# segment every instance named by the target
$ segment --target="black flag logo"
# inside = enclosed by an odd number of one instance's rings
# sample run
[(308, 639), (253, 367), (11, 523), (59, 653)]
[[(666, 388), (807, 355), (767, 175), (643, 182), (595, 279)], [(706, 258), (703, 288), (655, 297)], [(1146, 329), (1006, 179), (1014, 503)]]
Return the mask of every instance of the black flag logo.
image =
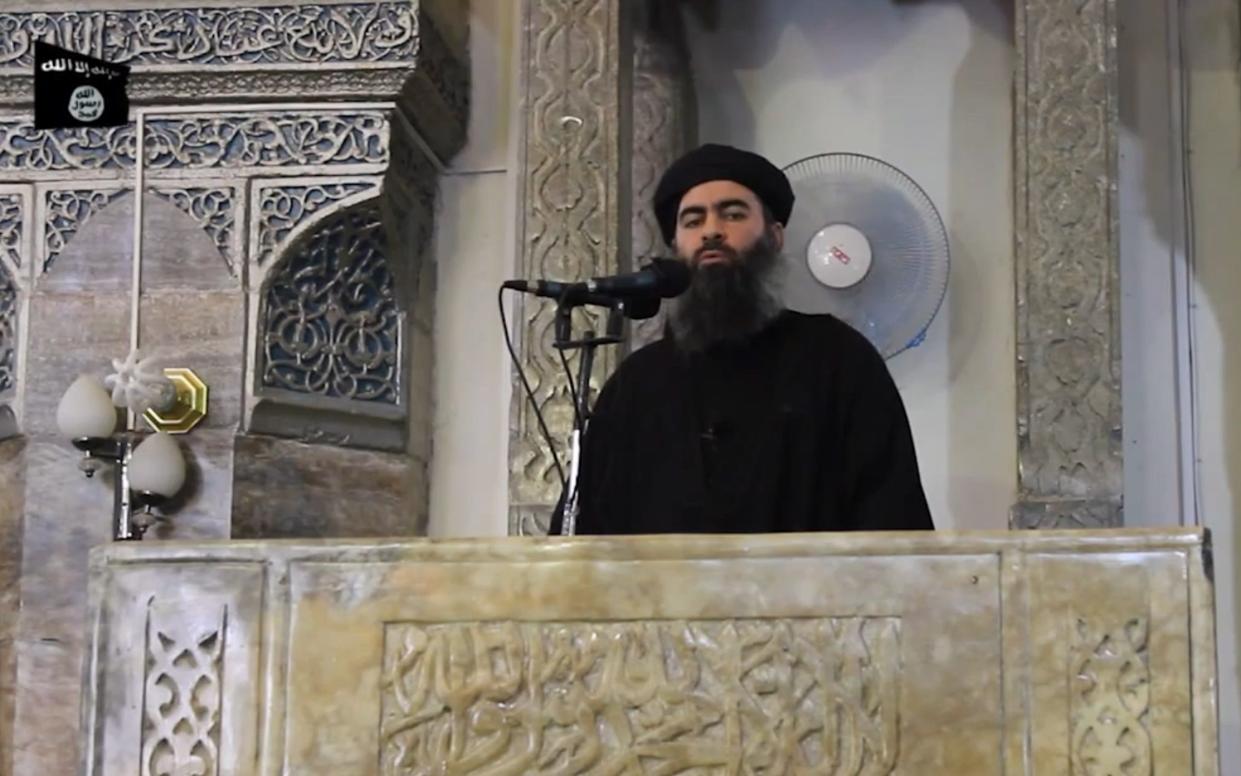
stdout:
[(53, 129), (79, 127), (107, 127), (127, 124), (129, 104), (126, 89), (130, 68), (81, 54), (38, 40), (35, 44), (35, 127), (39, 129)]

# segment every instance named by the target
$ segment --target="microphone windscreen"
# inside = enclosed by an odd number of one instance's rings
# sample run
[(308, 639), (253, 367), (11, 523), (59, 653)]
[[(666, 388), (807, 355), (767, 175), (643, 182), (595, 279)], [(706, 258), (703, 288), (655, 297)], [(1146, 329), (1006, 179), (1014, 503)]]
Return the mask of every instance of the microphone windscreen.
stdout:
[(649, 267), (657, 274), (657, 289), (659, 297), (670, 298), (678, 296), (687, 290), (691, 281), (691, 274), (689, 266), (679, 259), (656, 258), (651, 260)]

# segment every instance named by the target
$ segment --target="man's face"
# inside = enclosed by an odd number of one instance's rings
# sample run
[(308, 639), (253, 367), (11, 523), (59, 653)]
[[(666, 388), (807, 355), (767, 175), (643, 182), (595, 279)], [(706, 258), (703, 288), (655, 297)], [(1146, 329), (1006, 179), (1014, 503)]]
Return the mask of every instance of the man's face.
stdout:
[(678, 256), (695, 268), (716, 263), (737, 262), (763, 237), (765, 230), (769, 230), (777, 252), (783, 247), (783, 226), (777, 222), (767, 225), (759, 199), (750, 189), (734, 181), (718, 180), (700, 184), (686, 192), (681, 199), (677, 217), (674, 247)]
[(678, 213), (675, 247), (678, 256), (690, 264), (691, 286), (671, 303), (668, 322), (679, 348), (688, 352), (703, 351), (720, 344), (744, 342), (760, 332), (781, 311), (779, 257), (784, 231), (779, 223), (767, 224), (760, 202), (750, 189), (729, 181), (713, 181), (696, 186), (683, 196)]

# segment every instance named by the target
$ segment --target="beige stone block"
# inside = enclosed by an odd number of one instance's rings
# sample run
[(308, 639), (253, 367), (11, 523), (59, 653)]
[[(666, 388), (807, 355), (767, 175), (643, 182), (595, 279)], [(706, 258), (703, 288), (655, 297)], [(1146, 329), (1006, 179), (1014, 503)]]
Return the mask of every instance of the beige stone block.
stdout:
[(158, 193), (147, 192), (143, 200), (142, 291), (174, 289), (227, 290), (240, 288), (237, 242), (241, 225), (237, 200), (241, 190), (240, 185), (203, 181), (176, 185), (162, 184)]
[(0, 772), (12, 773), (14, 711), (16, 696), (16, 641), (20, 608), (20, 585), (23, 511), (25, 494), (25, 441), (22, 437), (0, 441)]
[(64, 392), (80, 374), (90, 374), (102, 379), (112, 371), (111, 359), (124, 357), (129, 351), (129, 297), (116, 294), (56, 294), (39, 292), (32, 297), (30, 305), (28, 353), (26, 359), (26, 382), (23, 428), (28, 434), (57, 434), (56, 409)]
[[(270, 774), (589, 773), (1023, 774), (1118, 773), (1215, 776), (1214, 645), (1198, 624), (1213, 619), (1204, 534), (1194, 530), (685, 536), (358, 542), (233, 542), (229, 544), (114, 546), (92, 557), (95, 610), (113, 626), (95, 632), (86, 706), (95, 775), (133, 773), (153, 730), (166, 730), (169, 752), (210, 751), (221, 773), (255, 761)], [(204, 704), (195, 720), (235, 717), (221, 734), (194, 721), (178, 730), (165, 707), (135, 704), (142, 688), (158, 681), (165, 640), (140, 639), (166, 621), (166, 642), (202, 644), (200, 666), (224, 691)], [(170, 681), (189, 687), (197, 674), (170, 674)]]
[(90, 548), (110, 542), (112, 495), (107, 469), (89, 480), (76, 468), (80, 455), (67, 441), (50, 436), (28, 439), (24, 526), (22, 546), (21, 607), (17, 644), (18, 693), (14, 731), (14, 773), (73, 773), (77, 766), (79, 718), (78, 714), (83, 646), (87, 638), (87, 565)]
[(241, 416), (243, 374), (249, 373), (245, 342), (245, 297), (241, 291), (207, 291), (169, 290), (144, 294), (141, 301), (140, 342), (143, 353), (157, 356), (167, 366), (192, 368), (207, 384), (209, 391), (208, 415), (199, 426), (214, 429), (237, 429)]
[(416, 517), (410, 510), (406, 499), (409, 462), (405, 455), (310, 444), (268, 437), (238, 435), (235, 444), (233, 502), (231, 535), (234, 539), (255, 538), (409, 536), (416, 532)]

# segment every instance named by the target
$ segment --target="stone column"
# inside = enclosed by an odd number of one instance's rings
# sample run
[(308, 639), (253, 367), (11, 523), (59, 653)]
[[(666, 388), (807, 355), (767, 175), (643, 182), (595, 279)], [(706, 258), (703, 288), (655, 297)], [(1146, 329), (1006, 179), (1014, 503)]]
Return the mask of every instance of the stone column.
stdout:
[(1020, 0), (1016, 16), (1016, 250), (1019, 494), (1010, 518), (1013, 527), (1105, 527), (1122, 525), (1122, 477), (1120, 305), (1116, 197), (1117, 70), (1115, 0)]
[[(635, 264), (657, 256), (669, 255), (654, 215), (650, 201), (663, 171), (693, 143), (696, 137), (696, 102), (683, 23), (677, 4), (659, 0), (649, 0), (644, 4), (635, 4), (633, 76), (632, 201), (632, 257)], [(659, 315), (633, 326), (629, 349), (633, 350), (663, 336), (665, 306)]]
[[(631, 269), (636, 262), (662, 253), (663, 245), (649, 207), (649, 198), (663, 168), (684, 149), (693, 126), (692, 92), (679, 13), (674, 3), (609, 0), (527, 0), (523, 9), (522, 110), (519, 216), (518, 275), (527, 277), (581, 278)], [(546, 533), (546, 519), (562, 488), (548, 447), (519, 378), (515, 373), (510, 444), (510, 533)], [(567, 376), (552, 345), (553, 305), (526, 297), (515, 304), (519, 356), (567, 472), (569, 461), (565, 443), (573, 425)], [(601, 349), (591, 381), (597, 391), (625, 351), (659, 333), (659, 319), (632, 330), (629, 344)], [(575, 324), (603, 330), (603, 317), (583, 310)]]
[[(518, 229), (518, 276), (527, 277), (579, 278), (614, 273), (628, 261), (630, 205), (628, 170), (631, 35), (621, 0), (525, 0), (522, 13), (522, 53)], [(510, 533), (546, 533), (547, 517), (562, 488), (551, 450), (519, 381), (515, 379), (511, 412), (510, 469)], [(566, 439), (573, 423), (568, 379), (552, 346), (554, 305), (530, 297), (516, 300), (513, 322), (521, 363), (554, 438), (556, 453), (567, 470)], [(600, 350), (592, 383), (600, 383), (613, 369), (617, 356), (613, 347)], [(584, 309), (574, 325), (603, 331), (604, 318)]]

